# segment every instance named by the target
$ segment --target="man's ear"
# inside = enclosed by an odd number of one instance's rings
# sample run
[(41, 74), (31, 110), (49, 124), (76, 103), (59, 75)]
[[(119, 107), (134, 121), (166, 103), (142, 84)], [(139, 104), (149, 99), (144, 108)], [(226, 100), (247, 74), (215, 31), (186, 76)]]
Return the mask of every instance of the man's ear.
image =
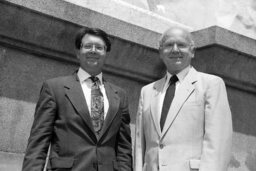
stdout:
[(75, 51), (76, 58), (79, 59), (80, 52), (77, 48)]
[(190, 50), (193, 55), (192, 54), (192, 59), (194, 57), (196, 49), (195, 45), (192, 44), (190, 47)]
[(158, 43), (158, 52), (160, 55), (162, 48), (162, 43), (161, 39)]

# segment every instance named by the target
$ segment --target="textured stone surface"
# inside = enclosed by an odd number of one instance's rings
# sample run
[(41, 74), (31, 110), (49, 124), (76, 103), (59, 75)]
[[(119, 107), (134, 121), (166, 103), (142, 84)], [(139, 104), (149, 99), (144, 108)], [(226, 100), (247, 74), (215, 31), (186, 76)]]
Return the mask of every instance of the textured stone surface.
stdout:
[(0, 171), (21, 171), (22, 162), (23, 158), (23, 154), (12, 153), (4, 152), (0, 152)]
[(24, 101), (32, 102), (36, 102), (38, 98), (39, 92), (42, 84), (44, 80), (55, 77), (63, 75), (72, 74), (75, 70), (77, 66), (64, 62), (53, 60), (55, 59), (44, 58), (20, 51), (13, 49), (0, 46), (0, 69), (1, 73), (0, 96), (7, 97)]
[(253, 56), (255, 59), (256, 53), (256, 42), (255, 40), (242, 35), (240, 35), (226, 29), (217, 26), (213, 26), (206, 29), (196, 31), (192, 33), (195, 40), (195, 43), (197, 48), (204, 47), (208, 45), (216, 44), (225, 47), (238, 51), (238, 52), (247, 54)]
[(256, 136), (256, 124), (255, 126), (256, 118), (255, 112), (256, 110), (256, 73), (252, 71), (256, 68), (256, 60), (254, 57), (235, 52), (232, 50), (223, 48), (219, 46), (212, 46), (199, 49), (196, 54), (193, 64), (199, 71), (203, 71), (209, 73), (221, 76), (224, 80), (226, 84), (230, 104), (233, 118), (233, 123), (234, 131), (249, 135)]
[(240, 86), (246, 86), (243, 88), (247, 89), (246, 85), (247, 86), (250, 87), (250, 86), (255, 90), (256, 77), (256, 73), (252, 71), (254, 71), (256, 64), (256, 59), (254, 56), (248, 55), (229, 49), (218, 46), (212, 45), (214, 46), (202, 48), (197, 50), (195, 58), (193, 62), (194, 66), (200, 70), (206, 72), (216, 74), (221, 76), (227, 78), (234, 80), (235, 82), (239, 82), (243, 85)]
[(192, 27), (196, 30), (202, 29), (211, 26), (216, 25), (246, 36), (256, 39), (256, 1), (254, 0), (216, 0), (189, 0), (191, 1), (183, 0), (136, 0), (138, 1), (130, 0), (120, 0), (142, 9), (150, 11), (160, 15), (169, 19), (186, 25)]
[(61, 21), (54, 18), (46, 15), (42, 15), (31, 10), (12, 5), (8, 3), (1, 1), (0, 4), (0, 21), (1, 25), (0, 30), (0, 34), (4, 39), (6, 35), (9, 38), (15, 39), (14, 40), (13, 44), (18, 43), (23, 44), (23, 42), (29, 43), (29, 44), (37, 46), (38, 50), (41, 48), (47, 48), (48, 50), (59, 51), (63, 52), (63, 57), (66, 57), (67, 59), (72, 58), (72, 54), (74, 54), (74, 48), (73, 44), (74, 40), (74, 34), (79, 28), (79, 26), (72, 24), (66, 24), (66, 22)]
[(187, 26), (181, 24), (147, 11), (138, 9), (128, 5), (121, 3), (117, 1), (109, 0), (85, 0), (46, 0), (42, 1), (34, 0), (5, 0), (8, 2), (23, 6), (30, 9), (73, 23), (79, 25), (83, 25), (91, 27), (105, 28), (103, 29), (115, 37), (119, 37), (126, 40), (154, 48), (158, 47), (158, 42), (154, 41), (159, 39), (161, 33), (169, 27), (173, 25), (181, 25), (184, 27), (191, 29)]
[(250, 136), (243, 134), (239, 133), (235, 133), (234, 132), (233, 137), (232, 155), (231, 162), (229, 167), (229, 171), (255, 171), (256, 169), (255, 170), (256, 164), (255, 166), (256, 156), (256, 140), (255, 136)]
[(23, 101), (0, 97), (0, 101), (0, 137), (2, 137), (0, 143), (0, 151), (4, 151), (16, 153), (23, 153), (26, 147), (28, 137), (32, 123), (35, 104)]

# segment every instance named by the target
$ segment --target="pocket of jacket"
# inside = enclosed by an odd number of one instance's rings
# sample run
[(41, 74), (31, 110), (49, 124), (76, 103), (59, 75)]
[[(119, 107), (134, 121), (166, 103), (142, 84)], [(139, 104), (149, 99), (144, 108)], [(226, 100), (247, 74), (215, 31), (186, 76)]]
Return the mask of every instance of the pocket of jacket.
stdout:
[(191, 159), (189, 162), (191, 171), (195, 171), (199, 170), (200, 164), (200, 160), (196, 159)]
[(147, 171), (147, 163), (144, 163), (142, 171)]
[(47, 168), (48, 169), (53, 169), (62, 168), (69, 169), (67, 168), (72, 168), (74, 161), (74, 159), (72, 158), (59, 158), (53, 157), (55, 158), (50, 158), (49, 161)]

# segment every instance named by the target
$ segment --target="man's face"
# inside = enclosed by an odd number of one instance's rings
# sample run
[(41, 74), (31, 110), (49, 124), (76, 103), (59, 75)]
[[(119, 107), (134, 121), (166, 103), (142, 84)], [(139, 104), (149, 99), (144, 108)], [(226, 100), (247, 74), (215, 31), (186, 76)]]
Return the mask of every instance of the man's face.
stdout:
[(97, 75), (101, 72), (105, 61), (106, 55), (106, 47), (105, 43), (102, 38), (94, 35), (86, 34), (82, 39), (80, 48), (77, 52), (77, 56), (80, 62), (80, 66), (91, 75)]
[(160, 46), (160, 57), (166, 66), (169, 73), (173, 74), (177, 74), (178, 73), (185, 68), (190, 65), (191, 61), (191, 60), (194, 56), (194, 47), (189, 37), (189, 33), (183, 30), (178, 28), (168, 30), (165, 34), (164, 39), (161, 45)]

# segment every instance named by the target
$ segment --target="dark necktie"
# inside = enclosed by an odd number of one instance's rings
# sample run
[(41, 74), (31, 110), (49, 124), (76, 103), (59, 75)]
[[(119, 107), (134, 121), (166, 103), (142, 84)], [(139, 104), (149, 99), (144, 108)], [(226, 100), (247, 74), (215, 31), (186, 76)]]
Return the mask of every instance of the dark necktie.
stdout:
[(101, 93), (100, 88), (99, 86), (100, 82), (98, 78), (93, 76), (89, 78), (91, 79), (93, 83), (91, 89), (91, 118), (95, 132), (98, 134), (99, 134), (103, 124), (104, 120), (104, 100), (102, 92)]
[(170, 79), (169, 83), (169, 87), (167, 88), (163, 103), (161, 115), (160, 122), (161, 132), (163, 128), (163, 126), (164, 126), (167, 115), (172, 101), (175, 93), (175, 84), (178, 80), (178, 77), (175, 75), (173, 75)]

